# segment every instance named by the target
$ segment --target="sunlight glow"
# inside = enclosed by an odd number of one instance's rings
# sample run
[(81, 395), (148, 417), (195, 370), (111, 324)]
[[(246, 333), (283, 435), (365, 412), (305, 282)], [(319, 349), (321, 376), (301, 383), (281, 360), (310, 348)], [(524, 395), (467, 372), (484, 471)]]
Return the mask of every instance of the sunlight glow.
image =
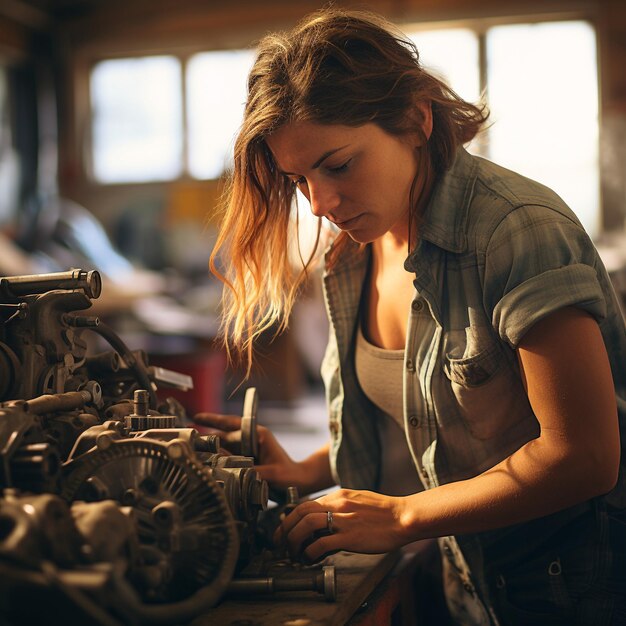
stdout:
[(489, 131), (489, 159), (543, 183), (556, 191), (575, 212), (591, 237), (599, 232), (598, 102), (596, 42), (594, 29), (587, 22), (573, 21), (495, 27), (488, 31), (487, 40), (489, 100), (492, 126)]
[(95, 66), (91, 74), (91, 85), (93, 160), (93, 173), (96, 180), (105, 183), (170, 180), (178, 177), (182, 170), (182, 116), (181, 73), (179, 60), (171, 56), (155, 56), (102, 61)]
[(187, 105), (188, 127), (189, 167), (191, 176), (201, 179), (215, 179), (232, 166), (232, 155), (234, 138), (242, 121), (246, 95), (246, 79), (255, 57), (254, 50), (234, 50), (199, 53), (189, 60), (187, 71)]

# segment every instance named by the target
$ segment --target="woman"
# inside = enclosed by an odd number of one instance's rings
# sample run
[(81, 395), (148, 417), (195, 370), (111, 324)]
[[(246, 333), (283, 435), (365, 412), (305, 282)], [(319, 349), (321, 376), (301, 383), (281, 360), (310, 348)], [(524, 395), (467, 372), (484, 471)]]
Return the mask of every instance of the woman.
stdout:
[[(448, 604), (456, 624), (626, 624), (623, 568), (626, 493), (621, 465), (620, 426), (626, 416), (626, 334), (619, 306), (597, 253), (572, 211), (550, 189), (467, 153), (461, 146), (474, 137), (486, 120), (484, 110), (465, 102), (420, 67), (416, 48), (375, 15), (326, 9), (310, 17), (289, 33), (265, 37), (249, 77), (245, 118), (235, 146), (235, 166), (222, 228), (212, 259), (213, 270), (225, 281), (224, 320), (229, 345), (250, 357), (254, 338), (276, 324), (284, 326), (306, 271), (293, 273), (287, 253), (295, 189), (306, 195), (314, 215), (327, 218), (341, 231), (325, 253), (324, 287), (331, 330), (322, 370), (330, 414), (331, 443), (301, 463), (293, 462), (268, 431), (261, 429), (261, 475), (277, 487), (295, 484), (306, 494), (338, 483), (343, 488), (298, 506), (276, 533), (292, 552), (314, 560), (335, 549), (380, 553), (426, 537), (440, 537)], [(223, 432), (238, 428), (236, 417), (203, 415), (197, 418)], [(218, 255), (226, 269), (223, 276), (215, 267)], [(332, 533), (315, 539), (325, 527)]]

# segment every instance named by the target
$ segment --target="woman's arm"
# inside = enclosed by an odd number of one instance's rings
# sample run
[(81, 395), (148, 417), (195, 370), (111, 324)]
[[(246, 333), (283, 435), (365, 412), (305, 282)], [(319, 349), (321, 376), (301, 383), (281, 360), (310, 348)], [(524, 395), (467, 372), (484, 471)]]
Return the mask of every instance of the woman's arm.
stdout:
[(365, 552), (382, 552), (421, 538), (476, 532), (505, 526), (549, 514), (608, 491), (614, 486), (618, 473), (620, 450), (615, 394), (609, 363), (600, 330), (594, 319), (579, 309), (568, 308), (556, 312), (536, 324), (523, 338), (518, 348), (519, 362), (531, 405), (541, 427), (540, 437), (529, 442), (493, 468), (471, 479), (448, 484), (403, 498), (392, 498), (371, 493), (341, 490), (299, 507), (286, 519), (278, 533), (279, 540), (287, 533), (290, 549), (296, 554), (302, 542), (316, 529), (326, 525), (325, 510), (333, 511), (334, 534), (312, 543), (306, 550), (306, 556), (314, 560), (330, 550), (343, 549)]
[[(303, 461), (295, 462), (289, 457), (282, 447), (276, 442), (280, 449), (277, 455), (272, 458), (261, 458), (262, 464), (255, 466), (261, 477), (266, 480), (273, 486), (284, 489), (290, 486), (297, 486), (300, 496), (303, 496), (329, 488), (335, 485), (330, 466), (329, 455), (329, 444), (324, 445)], [(266, 432), (271, 435), (270, 431)]]

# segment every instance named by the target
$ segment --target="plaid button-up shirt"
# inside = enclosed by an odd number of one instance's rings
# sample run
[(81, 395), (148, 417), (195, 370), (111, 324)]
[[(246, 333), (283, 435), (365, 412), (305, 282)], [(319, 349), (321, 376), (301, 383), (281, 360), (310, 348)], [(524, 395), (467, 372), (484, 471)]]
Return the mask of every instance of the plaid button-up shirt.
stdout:
[[(553, 191), (539, 184), (459, 149), (452, 167), (437, 182), (420, 226), (418, 244), (405, 261), (405, 270), (414, 274), (415, 296), (409, 311), (404, 372), (404, 404), (405, 432), (416, 467), (397, 468), (407, 472), (418, 471), (425, 488), (472, 477), (492, 467), (539, 434), (539, 425), (523, 388), (515, 350), (523, 335), (540, 319), (561, 308), (574, 305), (590, 313), (599, 324), (610, 359), (617, 394), (622, 442), (626, 441), (626, 331), (617, 298), (597, 252), (575, 215)], [(376, 489), (381, 452), (375, 424), (379, 412), (360, 391), (354, 368), (355, 329), (359, 319), (359, 307), (370, 251), (350, 242), (338, 261), (324, 272), (324, 289), (330, 324), (330, 338), (322, 369), (329, 409), (331, 437), (331, 466), (339, 485), (360, 489)], [(608, 497), (618, 506), (626, 506), (626, 490), (623, 469), (617, 486)], [(457, 568), (470, 575), (458, 554)], [(594, 415), (589, 415), (591, 434)]]

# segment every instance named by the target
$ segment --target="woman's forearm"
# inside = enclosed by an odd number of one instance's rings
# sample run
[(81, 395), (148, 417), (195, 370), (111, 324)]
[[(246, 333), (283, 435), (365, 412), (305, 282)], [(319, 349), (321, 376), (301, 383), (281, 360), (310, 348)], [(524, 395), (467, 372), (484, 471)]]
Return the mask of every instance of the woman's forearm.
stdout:
[(326, 444), (304, 460), (299, 463), (301, 467), (301, 475), (299, 489), (301, 495), (305, 495), (329, 488), (335, 485), (330, 466), (329, 452), (330, 444)]
[(505, 460), (482, 474), (470, 479), (447, 484), (407, 497), (402, 507), (402, 522), (410, 541), (422, 538), (484, 531), (522, 522), (549, 514), (609, 491), (615, 483), (616, 472), (611, 466), (601, 467), (590, 455), (567, 450), (558, 438), (543, 437), (529, 442)]

